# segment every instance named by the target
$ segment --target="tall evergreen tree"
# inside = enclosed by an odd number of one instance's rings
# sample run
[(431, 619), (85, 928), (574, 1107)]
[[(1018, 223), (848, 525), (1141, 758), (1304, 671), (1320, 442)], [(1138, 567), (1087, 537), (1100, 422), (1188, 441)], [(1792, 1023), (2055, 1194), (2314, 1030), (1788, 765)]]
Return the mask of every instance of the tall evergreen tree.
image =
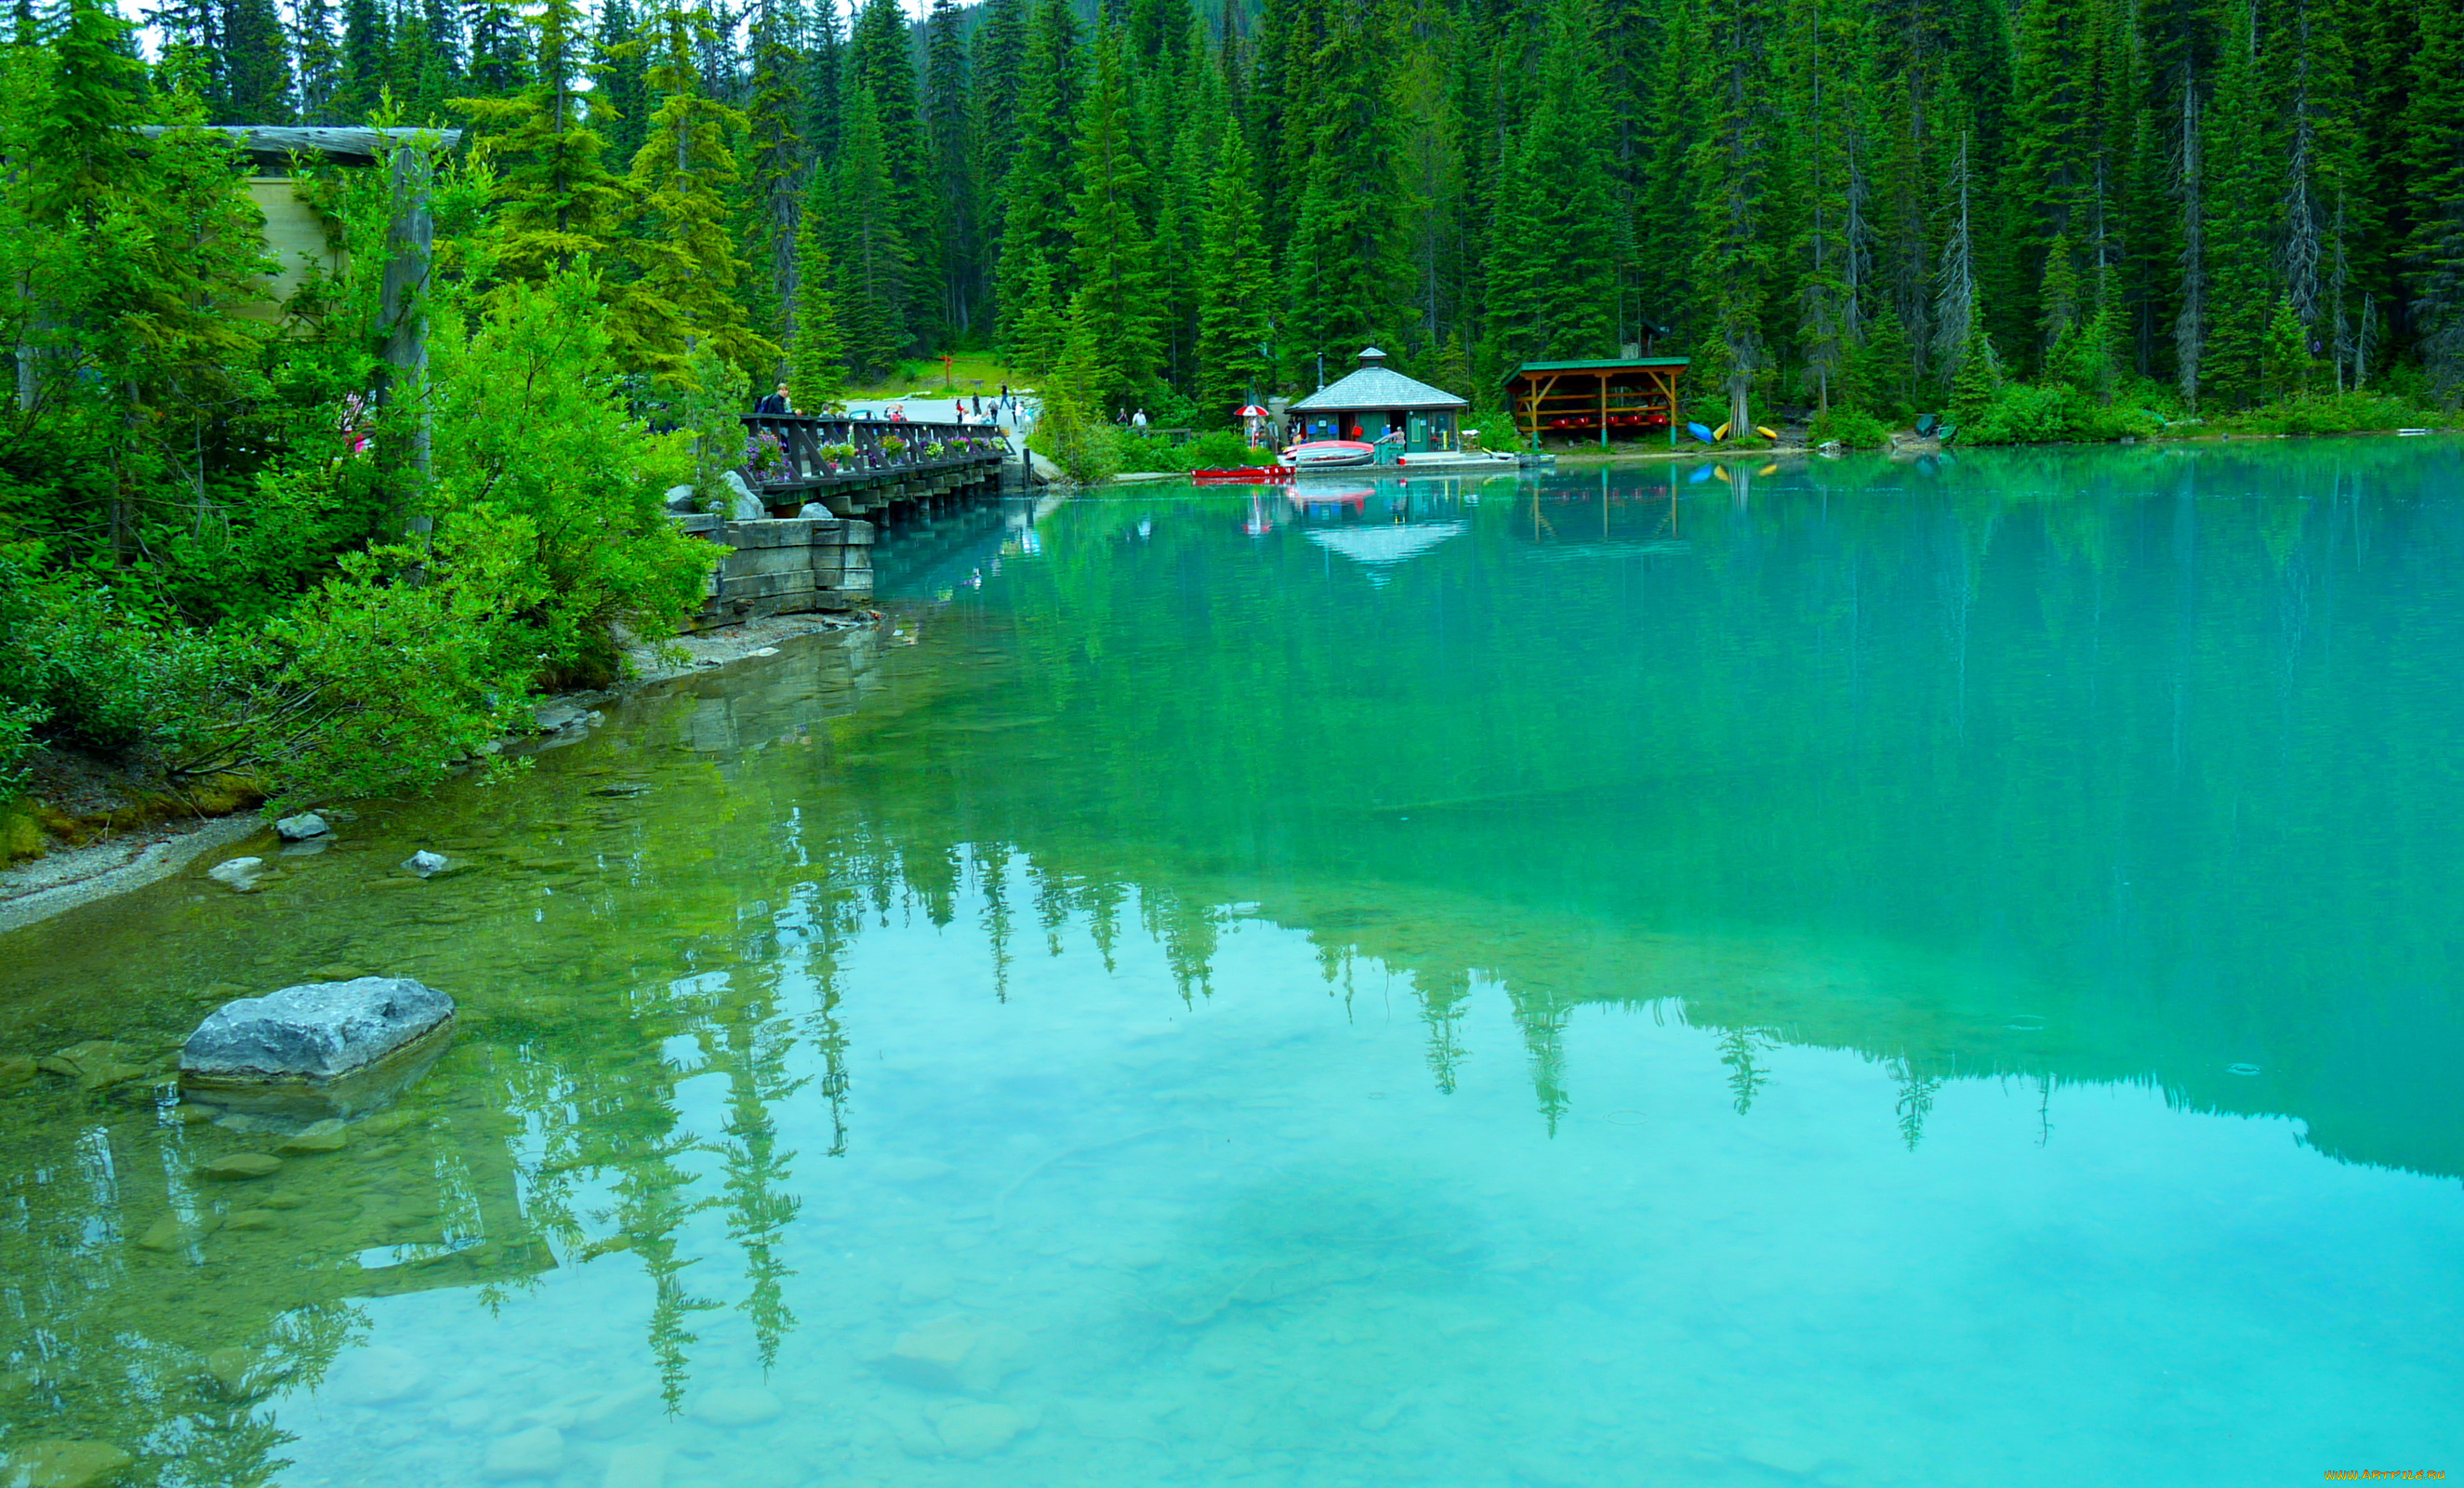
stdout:
[(919, 96), (913, 46), (900, 0), (865, 0), (851, 30), (847, 66), (847, 85), (870, 89), (891, 185), (890, 206), (902, 242), (913, 256), (904, 278), (910, 299), (899, 318), (905, 326), (921, 329), (938, 325), (942, 304), (940, 263), (927, 139)]
[(1272, 274), (1270, 258), (1263, 234), (1253, 159), (1240, 128), (1223, 128), (1216, 167), (1207, 189), (1197, 295), (1199, 326), (1197, 353), (1196, 402), (1209, 418), (1226, 416), (1233, 408), (1268, 394), (1272, 370), (1265, 349), (1270, 342)]
[(1768, 233), (1768, 100), (1771, 84), (1766, 56), (1771, 19), (1767, 0), (1703, 0), (1700, 22), (1705, 70), (1695, 88), (1704, 127), (1688, 161), (1696, 187), (1697, 258), (1693, 276), (1698, 300), (1698, 359), (1707, 379), (1725, 394), (1731, 428), (1749, 428), (1755, 381), (1769, 366), (1763, 325), (1773, 254)]
[(1148, 173), (1133, 148), (1130, 67), (1124, 31), (1108, 25), (1097, 36), (1094, 78), (1082, 115), (1070, 231), (1077, 287), (1070, 307), (1067, 360), (1072, 393), (1101, 408), (1143, 402), (1157, 371), (1158, 351), (1150, 243), (1138, 209)]
[(1392, 339), (1400, 317), (1400, 223), (1392, 113), (1383, 64), (1390, 47), (1392, 14), (1376, 0), (1339, 0), (1325, 17), (1325, 38), (1308, 61), (1309, 88), (1286, 119), (1287, 144), (1305, 140), (1308, 153), (1293, 209), (1285, 279), (1290, 296), (1286, 316), (1293, 330), (1287, 349), (1294, 358), (1324, 352), (1346, 355), (1375, 341)]
[(1628, 255), (1626, 221), (1612, 192), (1611, 119), (1596, 65), (1603, 39), (1595, 0), (1552, 0), (1537, 92), (1499, 192), (1489, 268), (1488, 311), (1502, 352), (1500, 371), (1527, 360), (1603, 357), (1617, 352), (1618, 265)]
[(2433, 383), (2452, 408), (2464, 393), (2464, 17), (2452, 6), (2423, 5), (2411, 99), (2404, 122), (2410, 171), (2406, 202), (2413, 228), (2405, 247), (2415, 288), (2409, 307)]
[(637, 272), (618, 300), (615, 322), (624, 353), (637, 366), (671, 380), (684, 380), (696, 350), (706, 350), (741, 368), (767, 368), (780, 355), (777, 344), (750, 328), (738, 288), (749, 265), (735, 251), (733, 193), (740, 185), (740, 174), (730, 139), (744, 126), (743, 114), (705, 95), (694, 53), (709, 24), (705, 15), (671, 6), (656, 18), (657, 54), (646, 80), (661, 100), (629, 174), (636, 217), (626, 247)]
[[(1073, 132), (1085, 95), (1083, 50), (1069, 0), (1038, 0), (1030, 28), (1016, 148), (1003, 186), (1003, 229), (995, 276), (1000, 346), (1017, 348), (1019, 322), (1033, 307), (1048, 314), (1057, 308), (1052, 294), (1067, 295), (1067, 212)], [(1040, 295), (1033, 291), (1039, 276), (1051, 292)]]
[(789, 347), (789, 391), (794, 406), (806, 413), (820, 413), (840, 405), (845, 386), (847, 344), (838, 311), (839, 290), (825, 226), (835, 193), (825, 174), (814, 172), (799, 228), (797, 272), (799, 289), (794, 305), (794, 326)]
[(534, 38), (526, 74), (533, 80), (510, 98), (460, 98), (452, 102), (485, 130), (479, 147), (497, 167), (492, 237), (497, 271), (508, 278), (538, 282), (591, 255), (604, 265), (624, 207), (625, 189), (605, 162), (606, 141), (596, 129), (588, 92), (580, 84), (586, 50), (585, 18), (577, 0), (541, 0), (540, 10), (524, 20)]
[(225, 122), (281, 125), (295, 121), (289, 38), (273, 0), (224, 0), (224, 96), (220, 110)]
[(940, 295), (936, 320), (945, 338), (963, 343), (971, 334), (976, 313), (977, 258), (980, 248), (967, 51), (961, 29), (962, 12), (955, 0), (935, 0), (925, 36), (930, 203), (939, 258), (935, 274)]
[(885, 372), (912, 348), (913, 338), (906, 316), (909, 305), (912, 253), (902, 232), (896, 189), (875, 97), (869, 85), (857, 80), (848, 97), (837, 182), (837, 199), (830, 208), (839, 278), (839, 303), (849, 366), (860, 375)]
[(332, 104), (341, 85), (340, 39), (337, 31), (337, 12), (331, 0), (297, 0), (292, 22), (294, 50), (297, 59), (297, 85), (298, 115), (303, 122), (314, 125), (332, 125), (341, 122), (332, 113)]
[(612, 159), (628, 163), (636, 157), (646, 137), (650, 107), (638, 16), (629, 0), (601, 0), (591, 72), (591, 122), (606, 141)]

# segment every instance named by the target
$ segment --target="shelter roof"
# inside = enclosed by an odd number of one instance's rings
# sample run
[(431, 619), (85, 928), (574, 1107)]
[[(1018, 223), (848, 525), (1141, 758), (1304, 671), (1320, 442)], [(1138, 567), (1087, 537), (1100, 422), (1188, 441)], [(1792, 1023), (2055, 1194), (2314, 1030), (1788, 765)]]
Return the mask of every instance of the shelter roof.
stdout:
[(1370, 410), (1468, 409), (1469, 401), (1383, 366), (1385, 353), (1373, 346), (1360, 352), (1361, 366), (1335, 383), (1290, 405), (1292, 411)]
[(1600, 362), (1525, 362), (1515, 368), (1515, 377), (1521, 377), (1528, 372), (1619, 372), (1627, 367), (1690, 367), (1694, 357), (1610, 357)]
[(1514, 375), (1552, 371), (1591, 371), (1666, 366), (1683, 367), (1690, 365), (1690, 357), (1643, 357), (1621, 359), (1556, 361), (1539, 361), (1521, 364)]

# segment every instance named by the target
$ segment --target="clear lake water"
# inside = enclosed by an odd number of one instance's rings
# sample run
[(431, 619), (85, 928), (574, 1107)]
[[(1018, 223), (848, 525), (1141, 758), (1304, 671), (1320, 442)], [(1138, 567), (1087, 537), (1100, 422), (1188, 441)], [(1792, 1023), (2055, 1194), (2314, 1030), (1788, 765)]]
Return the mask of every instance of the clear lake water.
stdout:
[[(593, 1488), (1788, 1485), (2295, 1484), (2339, 1470), (2464, 1467), (2464, 452), (2439, 438), (2018, 452), (1307, 483), (1294, 493), (1156, 485), (962, 512), (884, 540), (884, 623), (647, 691), (509, 780), (360, 808), (328, 843), (284, 853), (267, 833), (147, 889), (0, 938), (0, 1055), (52, 1057), (0, 1092), (0, 1449), (101, 1442), (134, 1456), (125, 1484), (382, 1488), (502, 1482)], [(165, 1072), (205, 1011), (281, 985), (362, 973), (416, 976), (460, 1001), (453, 1043), (397, 1102), (347, 1123), (341, 1150), (278, 1152), (291, 1128), (185, 1106)], [(280, 870), (241, 895), (203, 872), (246, 852)], [(216, 1176), (235, 1154), (277, 1156), (270, 1176)], [(396, 867), (416, 848), (455, 865), (425, 881)]]

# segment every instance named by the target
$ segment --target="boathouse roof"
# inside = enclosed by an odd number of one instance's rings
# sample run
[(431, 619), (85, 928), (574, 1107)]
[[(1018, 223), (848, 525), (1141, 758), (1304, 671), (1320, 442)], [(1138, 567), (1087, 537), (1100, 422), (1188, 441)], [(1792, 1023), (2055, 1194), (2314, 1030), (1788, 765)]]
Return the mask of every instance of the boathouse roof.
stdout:
[(1468, 401), (1384, 366), (1385, 353), (1373, 345), (1359, 352), (1360, 366), (1335, 383), (1290, 405), (1293, 411), (1374, 410), (1468, 409)]

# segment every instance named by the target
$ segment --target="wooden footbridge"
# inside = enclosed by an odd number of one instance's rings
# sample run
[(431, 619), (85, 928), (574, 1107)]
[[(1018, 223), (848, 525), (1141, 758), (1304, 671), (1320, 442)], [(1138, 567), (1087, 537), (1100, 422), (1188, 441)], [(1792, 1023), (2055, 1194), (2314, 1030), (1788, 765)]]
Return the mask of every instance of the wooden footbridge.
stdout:
[(1005, 464), (1016, 466), (1003, 433), (991, 425), (756, 414), (745, 416), (746, 458), (741, 473), (748, 486), (778, 515), (791, 515), (812, 501), (843, 519), (888, 512), (903, 504), (955, 496), (995, 494)]
[(955, 503), (998, 496), (1005, 469), (1016, 472), (1004, 435), (994, 426), (778, 415), (747, 415), (745, 459), (737, 472), (770, 514), (758, 520), (695, 513), (675, 516), (680, 528), (730, 549), (711, 578), (705, 603), (687, 629), (700, 630), (778, 614), (857, 609), (869, 603), (872, 589), (871, 549), (879, 521), (934, 516)]

